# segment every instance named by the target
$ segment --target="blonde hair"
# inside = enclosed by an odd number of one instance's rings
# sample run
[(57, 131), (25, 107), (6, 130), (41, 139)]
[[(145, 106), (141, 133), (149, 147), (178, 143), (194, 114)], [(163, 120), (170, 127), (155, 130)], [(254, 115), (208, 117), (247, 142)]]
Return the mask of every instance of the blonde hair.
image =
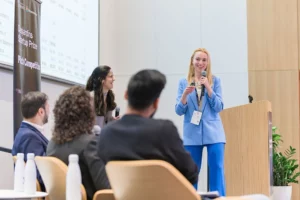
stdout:
[(210, 56), (208, 52), (205, 48), (199, 48), (197, 49), (193, 52), (193, 53), (191, 57), (190, 62), (189, 70), (187, 80), (189, 84), (190, 85), (194, 80), (195, 74), (195, 70), (193, 65), (193, 61), (194, 57), (197, 52), (202, 52), (206, 54), (207, 54), (208, 60), (207, 67), (205, 71), (206, 71), (207, 75), (206, 77), (207, 77), (209, 84), (210, 85), (212, 85), (213, 84), (211, 68), (211, 63)]

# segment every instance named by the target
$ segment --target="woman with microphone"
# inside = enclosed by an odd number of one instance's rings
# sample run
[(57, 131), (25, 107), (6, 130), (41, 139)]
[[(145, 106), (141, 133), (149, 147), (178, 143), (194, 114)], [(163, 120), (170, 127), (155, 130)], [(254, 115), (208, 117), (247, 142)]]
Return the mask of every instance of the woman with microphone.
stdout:
[[(207, 50), (203, 48), (200, 48), (195, 50), (190, 60), (189, 72), (187, 78), (180, 79), (175, 109), (176, 113), (181, 116), (184, 115), (183, 134), (183, 140), (185, 148), (190, 153), (198, 167), (200, 173), (203, 147), (207, 148), (208, 155), (209, 175), (209, 191), (218, 191), (220, 196), (225, 196), (224, 160), (225, 135), (219, 112), (223, 110), (223, 106), (222, 93), (220, 79), (212, 74), (211, 69), (211, 63), (209, 54)], [(197, 189), (197, 183), (193, 186)]]
[(94, 69), (87, 82), (86, 86), (86, 90), (90, 91), (92, 96), (94, 97), (93, 99), (94, 103), (94, 107), (96, 115), (95, 125), (97, 125), (101, 128), (110, 121), (120, 118), (118, 117), (114, 117), (112, 116), (112, 112), (116, 107), (115, 98), (114, 94), (112, 90), (113, 86), (113, 83), (115, 80), (113, 73), (110, 67), (105, 65), (103, 66), (99, 66)]

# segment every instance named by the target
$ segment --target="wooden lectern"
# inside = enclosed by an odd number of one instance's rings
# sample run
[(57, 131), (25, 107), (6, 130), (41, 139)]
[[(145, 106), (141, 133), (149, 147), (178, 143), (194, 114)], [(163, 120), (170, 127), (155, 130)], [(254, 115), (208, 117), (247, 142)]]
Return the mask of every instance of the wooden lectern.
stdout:
[(260, 101), (249, 104), (225, 109), (220, 113), (225, 131), (226, 136), (225, 157), (225, 171), (227, 196), (234, 196), (258, 193), (270, 196), (272, 172), (272, 128), (271, 103), (268, 101)]

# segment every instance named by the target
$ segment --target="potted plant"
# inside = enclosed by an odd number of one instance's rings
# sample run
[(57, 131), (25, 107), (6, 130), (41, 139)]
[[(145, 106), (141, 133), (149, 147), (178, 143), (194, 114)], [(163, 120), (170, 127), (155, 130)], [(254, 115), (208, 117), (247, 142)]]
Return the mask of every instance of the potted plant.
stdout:
[(291, 146), (287, 149), (284, 151), (280, 151), (280, 144), (283, 142), (282, 137), (278, 132), (277, 134), (277, 127), (272, 127), (273, 151), (273, 190), (272, 199), (275, 200), (290, 200), (291, 198), (292, 192), (292, 188), (291, 183), (298, 183), (298, 177), (300, 176), (300, 172), (296, 172), (298, 171), (298, 166), (297, 159), (292, 158), (296, 154), (296, 149)]

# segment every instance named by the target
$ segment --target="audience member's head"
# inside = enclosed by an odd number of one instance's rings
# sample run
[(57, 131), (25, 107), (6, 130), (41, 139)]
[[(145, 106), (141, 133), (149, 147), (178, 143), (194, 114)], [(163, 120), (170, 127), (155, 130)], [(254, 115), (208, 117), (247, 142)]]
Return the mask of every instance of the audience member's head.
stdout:
[(104, 116), (108, 110), (109, 111), (114, 110), (116, 106), (114, 94), (112, 93), (113, 83), (115, 80), (111, 67), (105, 65), (103, 66), (99, 66), (94, 69), (92, 73), (88, 79), (86, 86), (86, 90), (95, 92), (94, 93), (94, 103), (96, 114), (99, 116)]
[(24, 120), (37, 124), (42, 126), (48, 122), (49, 109), (48, 96), (44, 93), (38, 91), (34, 91), (32, 92), (28, 92), (23, 98), (21, 102), (21, 110)]
[(61, 144), (68, 142), (72, 140), (77, 136), (84, 134), (91, 134), (94, 124), (95, 117), (94, 113), (94, 109), (92, 103), (92, 98), (89, 92), (82, 87), (78, 86), (73, 86), (65, 91), (64, 93), (60, 95), (58, 100), (57, 100), (53, 111), (55, 123), (53, 133), (53, 139), (56, 143)]
[(163, 74), (156, 70), (142, 70), (132, 76), (129, 82), (126, 93), (124, 98), (128, 100), (128, 113), (134, 113), (142, 115), (145, 117), (153, 117), (158, 107), (159, 98), (161, 93), (165, 86), (166, 82), (166, 78)]

